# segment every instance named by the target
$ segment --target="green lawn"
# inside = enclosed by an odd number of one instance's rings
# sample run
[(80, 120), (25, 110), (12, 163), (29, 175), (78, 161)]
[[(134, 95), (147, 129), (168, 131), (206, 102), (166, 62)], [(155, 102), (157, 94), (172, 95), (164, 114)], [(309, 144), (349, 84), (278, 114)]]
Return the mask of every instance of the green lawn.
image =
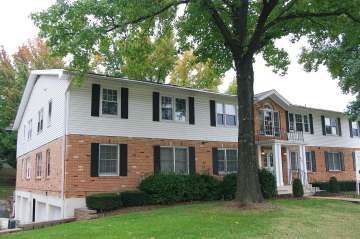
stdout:
[(3, 199), (7, 199), (11, 196), (15, 189), (15, 186), (5, 185), (1, 185), (0, 183), (0, 200)]
[(75, 222), (37, 230), (4, 236), (3, 238), (30, 238), (48, 239), (65, 238), (87, 239), (124, 238), (251, 238), (359, 238), (360, 232), (360, 204), (327, 200), (312, 200), (278, 200), (271, 203), (277, 206), (273, 209), (253, 210), (242, 210), (226, 207), (223, 202), (200, 203), (156, 209), (143, 212), (139, 212), (87, 221)]

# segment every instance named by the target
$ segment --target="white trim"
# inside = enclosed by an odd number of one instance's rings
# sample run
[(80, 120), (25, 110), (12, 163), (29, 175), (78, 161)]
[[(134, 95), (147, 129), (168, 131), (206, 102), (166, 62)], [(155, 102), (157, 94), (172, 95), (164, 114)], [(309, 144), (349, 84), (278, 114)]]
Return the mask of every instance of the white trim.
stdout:
[[(98, 176), (101, 177), (115, 176), (119, 176), (120, 168), (120, 149), (119, 144), (99, 144), (99, 150), (98, 167)], [(117, 162), (116, 173), (100, 173), (100, 164), (101, 146), (116, 146), (117, 148)], [(113, 159), (104, 159), (107, 160), (115, 160)]]
[[(175, 154), (176, 149), (186, 149), (186, 156), (187, 166), (187, 170), (186, 174), (188, 175), (190, 174), (189, 163), (189, 151), (188, 147), (182, 146), (160, 146), (160, 156), (161, 154), (161, 148), (168, 148), (172, 149), (173, 157), (173, 169), (172, 173), (176, 173), (176, 152)], [(161, 170), (161, 155), (160, 157), (160, 172)]]

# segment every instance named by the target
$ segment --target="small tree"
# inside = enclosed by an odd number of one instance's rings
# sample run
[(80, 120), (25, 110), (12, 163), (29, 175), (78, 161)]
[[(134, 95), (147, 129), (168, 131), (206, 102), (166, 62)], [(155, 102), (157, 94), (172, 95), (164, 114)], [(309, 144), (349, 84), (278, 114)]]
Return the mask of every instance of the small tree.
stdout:
[(267, 199), (275, 197), (277, 192), (276, 187), (276, 179), (274, 175), (269, 171), (265, 169), (261, 169), (260, 171), (259, 169), (259, 177), (261, 188), (262, 193), (264, 198), (268, 198)]
[(329, 192), (334, 193), (338, 193), (340, 191), (338, 182), (336, 177), (335, 176), (331, 176), (333, 177), (330, 177), (329, 182)]
[(294, 179), (293, 182), (292, 187), (293, 193), (293, 197), (298, 198), (299, 198), (303, 197), (304, 193), (303, 187), (302, 183), (300, 179)]

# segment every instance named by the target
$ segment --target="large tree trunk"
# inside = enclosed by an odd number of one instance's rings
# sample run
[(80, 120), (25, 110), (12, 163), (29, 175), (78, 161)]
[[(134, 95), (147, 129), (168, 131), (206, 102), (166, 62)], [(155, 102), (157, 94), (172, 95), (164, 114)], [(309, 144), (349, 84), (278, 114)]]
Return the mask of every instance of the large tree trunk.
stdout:
[(236, 199), (240, 204), (245, 205), (262, 202), (263, 198), (260, 187), (258, 172), (258, 161), (256, 155), (255, 135), (254, 124), (254, 107), (253, 109), (254, 97), (253, 87), (254, 79), (254, 75), (252, 63), (252, 59), (235, 59), (235, 65), (237, 85), (238, 115), (239, 122), (238, 133), (238, 157), (239, 161), (238, 166), (237, 182)]

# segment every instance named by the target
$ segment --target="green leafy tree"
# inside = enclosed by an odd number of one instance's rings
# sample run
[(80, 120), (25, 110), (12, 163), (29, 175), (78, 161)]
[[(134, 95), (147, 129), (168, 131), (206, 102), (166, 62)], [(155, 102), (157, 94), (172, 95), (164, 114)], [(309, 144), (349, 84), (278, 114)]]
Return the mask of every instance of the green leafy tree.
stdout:
[(16, 163), (15, 151), (16, 149), (16, 133), (10, 130), (11, 126), (16, 114), (17, 109), (21, 99), (21, 97), (30, 69), (62, 68), (64, 65), (63, 61), (59, 58), (51, 56), (45, 42), (39, 39), (35, 39), (20, 47), (17, 52), (10, 57), (3, 48), (0, 51), (0, 159), (6, 160), (11, 165), (15, 167)]
[(205, 89), (213, 91), (218, 91), (218, 87), (221, 82), (222, 74), (217, 72), (215, 68), (211, 59), (209, 59), (204, 63), (196, 61), (196, 58), (191, 51), (186, 51), (178, 58), (170, 75), (170, 83), (181, 86), (199, 89)]
[[(126, 1), (87, 0), (71, 1), (57, 1), (57, 2), (47, 10), (33, 15), (34, 22), (41, 29), (41, 35), (47, 38), (54, 52), (63, 56), (70, 54), (74, 57), (69, 66), (79, 71), (80, 76), (88, 71), (90, 61), (95, 53), (102, 49), (99, 53), (104, 56), (105, 61), (111, 62), (114, 52), (120, 51), (115, 43), (117, 39), (125, 39), (140, 29), (151, 36), (162, 37), (170, 28), (175, 30), (177, 43), (181, 51), (191, 50), (201, 63), (211, 59), (216, 70), (223, 73), (233, 67), (236, 73), (239, 127), (238, 134), (238, 152), (239, 162), (236, 197), (239, 202), (245, 204), (263, 201), (257, 172), (256, 145), (254, 140), (253, 101), (253, 88), (254, 78), (253, 67), (254, 55), (261, 53), (268, 65), (272, 66), (274, 71), (282, 75), (286, 73), (289, 62), (288, 56), (284, 49), (275, 47), (274, 40), (290, 35), (294, 43), (304, 36), (311, 42), (308, 54), (316, 52), (324, 53), (327, 45), (338, 50), (343, 42), (352, 39), (346, 46), (358, 47), (360, 41), (359, 34), (360, 0), (328, 0), (330, 1), (308, 0), (177, 0), (152, 1), (148, 0)], [(305, 62), (311, 62), (309, 57), (304, 58)], [(348, 52), (343, 50), (346, 60)], [(319, 54), (312, 59), (323, 56)]]
[(229, 85), (227, 90), (226, 91), (227, 94), (231, 94), (236, 95), (237, 93), (237, 84), (235, 79), (231, 81)]

